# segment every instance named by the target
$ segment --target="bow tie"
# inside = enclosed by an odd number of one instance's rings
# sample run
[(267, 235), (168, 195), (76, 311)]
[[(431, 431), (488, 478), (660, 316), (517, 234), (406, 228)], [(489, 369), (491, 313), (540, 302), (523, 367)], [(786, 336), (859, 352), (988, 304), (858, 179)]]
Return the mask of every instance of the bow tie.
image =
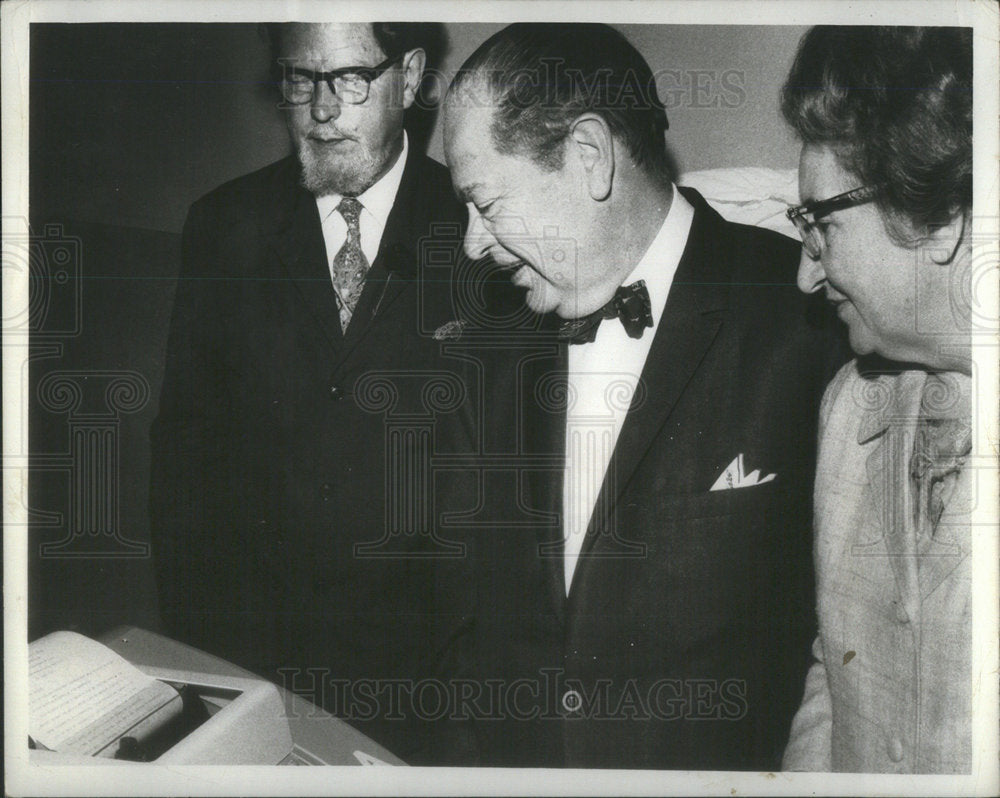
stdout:
[(588, 316), (563, 322), (560, 326), (558, 335), (560, 340), (573, 344), (589, 343), (594, 341), (600, 324), (604, 319), (619, 318), (628, 336), (637, 339), (642, 337), (645, 328), (653, 326), (650, 301), (647, 289), (643, 279), (626, 286), (619, 287), (611, 300), (601, 308)]

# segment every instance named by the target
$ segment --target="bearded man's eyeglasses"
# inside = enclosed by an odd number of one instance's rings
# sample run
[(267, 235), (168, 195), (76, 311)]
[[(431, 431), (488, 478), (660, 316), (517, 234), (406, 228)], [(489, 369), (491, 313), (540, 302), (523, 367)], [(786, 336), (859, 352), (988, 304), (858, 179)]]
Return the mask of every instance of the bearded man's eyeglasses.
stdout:
[(402, 54), (397, 54), (374, 66), (356, 66), (344, 67), (329, 71), (321, 72), (293, 66), (285, 66), (285, 73), (281, 82), (281, 92), (285, 101), (292, 104), (299, 105), (311, 102), (314, 96), (317, 84), (322, 81), (326, 83), (331, 92), (343, 103), (354, 105), (362, 104), (367, 100), (372, 82), (402, 58)]

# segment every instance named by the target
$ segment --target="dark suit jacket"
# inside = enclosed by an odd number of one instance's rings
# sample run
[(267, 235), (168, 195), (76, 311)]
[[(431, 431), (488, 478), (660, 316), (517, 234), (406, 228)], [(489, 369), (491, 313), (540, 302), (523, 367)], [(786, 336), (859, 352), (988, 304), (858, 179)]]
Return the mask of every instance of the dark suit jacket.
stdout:
[[(298, 163), (291, 157), (220, 187), (192, 205), (183, 235), (183, 261), (168, 346), (159, 415), (152, 429), (151, 521), (163, 619), (169, 634), (286, 684), (351, 721), (405, 758), (411, 743), (398, 720), (375, 728), (363, 721), (399, 715), (380, 699), (349, 692), (364, 680), (422, 677), (435, 642), (427, 601), (430, 586), (426, 558), (432, 497), (425, 476), (405, 466), (406, 452), (442, 446), (442, 425), (455, 411), (455, 362), (443, 357), (433, 330), (453, 317), (451, 277), (458, 262), (464, 211), (453, 195), (446, 168), (411, 151), (380, 247), (350, 328), (342, 335), (315, 199), (298, 184)], [(435, 279), (418, 280), (429, 263), (437, 269)]]
[[(777, 233), (725, 222), (695, 191), (684, 190), (695, 209), (693, 225), (641, 378), (646, 400), (631, 407), (615, 448), (600, 500), (590, 525), (568, 599), (562, 574), (560, 509), (565, 400), (556, 386), (566, 367), (566, 348), (536, 330), (525, 335), (519, 362), (494, 357), (486, 425), (504, 424), (518, 434), (504, 445), (521, 463), (518, 476), (491, 492), (488, 478), (480, 485), (478, 527), (466, 527), (471, 554), (469, 598), (455, 601), (475, 608), (451, 649), (452, 672), (476, 684), (459, 717), (474, 718), (473, 761), (488, 765), (717, 769), (776, 769), (801, 692), (814, 630), (814, 595), (811, 556), (811, 503), (818, 408), (825, 384), (848, 355), (834, 318), (794, 287), (800, 245)], [(708, 490), (740, 453), (748, 470), (777, 474), (770, 483), (724, 491)]]

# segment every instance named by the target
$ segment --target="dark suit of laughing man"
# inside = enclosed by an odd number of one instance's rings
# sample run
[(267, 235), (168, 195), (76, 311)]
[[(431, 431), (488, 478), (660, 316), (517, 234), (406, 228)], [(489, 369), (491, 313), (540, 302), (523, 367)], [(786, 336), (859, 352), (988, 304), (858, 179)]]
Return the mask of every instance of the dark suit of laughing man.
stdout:
[(726, 222), (694, 191), (673, 185), (664, 144), (667, 121), (648, 63), (620, 33), (602, 24), (516, 24), (492, 36), (465, 62), (445, 101), (445, 151), (455, 188), (468, 209), (467, 256), (493, 257), (551, 333), (551, 346), (517, 364), (519, 389), (487, 396), (496, 406), (484, 418), (506, 418), (516, 404), (518, 445), (541, 446), (559, 467), (545, 469), (525, 458), (523, 503), (547, 522), (504, 526), (513, 496), (494, 496), (497, 524), (474, 532), (470, 605), (473, 618), (453, 655), (462, 673), (481, 684), (511, 688), (500, 714), (468, 719), (471, 760), (483, 765), (776, 770), (802, 690), (814, 604), (810, 532), (817, 412), (824, 387), (845, 355), (826, 315), (796, 292), (799, 243), (776, 233)]

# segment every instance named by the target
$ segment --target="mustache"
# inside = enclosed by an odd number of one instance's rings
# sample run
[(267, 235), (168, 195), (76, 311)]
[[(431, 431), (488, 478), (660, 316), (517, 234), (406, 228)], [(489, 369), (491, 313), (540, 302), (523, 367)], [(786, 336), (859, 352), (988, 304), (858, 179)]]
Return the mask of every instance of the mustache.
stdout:
[(334, 128), (325, 128), (310, 130), (303, 138), (308, 141), (322, 143), (339, 140), (356, 140), (353, 136), (347, 134)]

